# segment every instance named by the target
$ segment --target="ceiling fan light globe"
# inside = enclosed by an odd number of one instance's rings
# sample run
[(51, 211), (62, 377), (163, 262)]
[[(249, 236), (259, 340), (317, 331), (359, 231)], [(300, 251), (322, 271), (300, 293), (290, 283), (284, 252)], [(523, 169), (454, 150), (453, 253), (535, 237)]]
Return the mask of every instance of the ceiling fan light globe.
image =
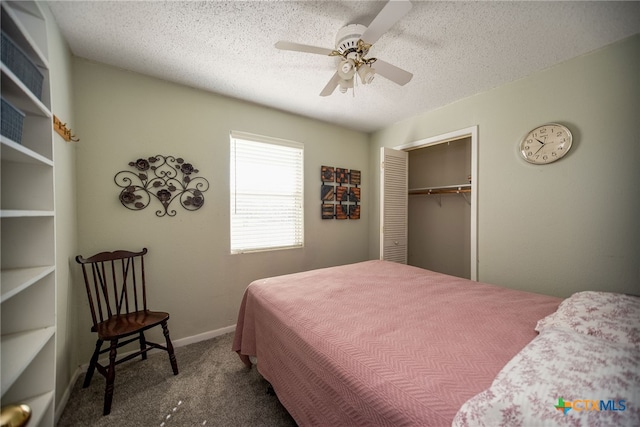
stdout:
[(353, 78), (349, 79), (343, 79), (339, 81), (339, 89), (341, 93), (346, 93), (348, 89), (353, 88), (354, 86)]
[(338, 69), (338, 73), (342, 79), (346, 80), (350, 79), (354, 76), (355, 72), (355, 62), (351, 59), (347, 59), (340, 62)]
[(358, 74), (363, 84), (370, 84), (374, 78), (375, 76), (375, 70), (370, 66), (365, 64), (361, 66), (358, 70)]

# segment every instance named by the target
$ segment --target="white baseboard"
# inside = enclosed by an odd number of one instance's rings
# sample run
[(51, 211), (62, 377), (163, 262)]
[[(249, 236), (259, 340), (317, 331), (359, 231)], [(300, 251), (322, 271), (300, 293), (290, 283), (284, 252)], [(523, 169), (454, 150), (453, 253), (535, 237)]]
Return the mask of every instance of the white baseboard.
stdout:
[(210, 339), (235, 331), (236, 326), (235, 324), (230, 326), (211, 331), (206, 332), (196, 335), (179, 339), (172, 342), (175, 347), (179, 347)]
[(60, 418), (68, 402), (73, 387), (80, 376), (87, 368), (83, 369), (80, 367), (78, 367), (73, 374), (69, 383), (62, 396), (57, 400), (56, 398), (57, 408), (54, 415), (54, 423), (57, 425)]
[[(234, 331), (237, 325), (232, 325), (226, 327), (179, 339), (171, 341), (174, 347), (180, 347), (217, 337)], [(55, 413), (55, 423), (57, 424), (68, 402), (72, 390), (79, 377), (87, 370), (89, 363), (85, 363), (77, 368), (73, 374), (69, 384), (60, 398), (55, 400), (58, 402), (57, 409)], [(162, 350), (153, 349), (148, 352), (151, 354)], [(133, 351), (125, 353), (119, 354), (119, 356), (125, 356), (133, 352)]]

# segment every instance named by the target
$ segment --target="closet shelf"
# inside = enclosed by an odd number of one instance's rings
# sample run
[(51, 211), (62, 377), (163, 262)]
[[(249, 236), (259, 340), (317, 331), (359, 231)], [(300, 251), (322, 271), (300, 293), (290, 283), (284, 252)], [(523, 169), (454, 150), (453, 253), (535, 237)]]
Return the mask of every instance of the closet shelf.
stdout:
[(458, 184), (460, 185), (438, 186), (434, 187), (412, 188), (408, 190), (410, 195), (419, 195), (442, 194), (452, 194), (471, 193), (471, 184)]
[(0, 342), (2, 350), (2, 368), (3, 374), (1, 384), (2, 395), (6, 392), (47, 343), (55, 334), (55, 327), (54, 326), (7, 335), (3, 335)]
[(43, 394), (32, 397), (24, 400), (24, 403), (30, 407), (32, 411), (32, 415), (28, 422), (32, 423), (35, 426), (41, 425), (39, 420), (42, 420), (46, 413), (47, 409), (52, 405), (54, 396), (54, 392), (50, 391)]
[(43, 101), (36, 97), (26, 85), (3, 63), (0, 66), (2, 78), (2, 88), (3, 96), (10, 101), (13, 105), (24, 113), (47, 118), (52, 119), (53, 115), (50, 109)]
[(471, 193), (471, 184), (460, 184), (456, 185), (442, 186), (433, 187), (415, 188), (409, 189), (409, 195), (438, 195), (437, 201), (440, 206), (442, 206), (441, 197), (444, 194), (460, 194), (470, 206), (471, 203), (466, 193)]
[(37, 217), (54, 217), (55, 214), (54, 211), (48, 210), (28, 210), (6, 209), (2, 209), (0, 212), (0, 218), (14, 218)]
[(23, 145), (13, 141), (3, 136), (0, 136), (1, 157), (3, 161), (49, 166), (53, 167), (53, 161), (50, 159), (34, 151)]
[(52, 265), (48, 266), (43, 266), (8, 269), (3, 269), (0, 274), (0, 278), (2, 283), (0, 302), (4, 302), (15, 295), (21, 292), (41, 279), (55, 271), (55, 266)]
[(13, 2), (9, 5), (3, 2), (2, 7), (2, 12), (3, 16), (2, 23), (3, 31), (9, 35), (25, 52), (36, 65), (41, 68), (49, 69), (49, 63), (46, 50), (42, 50), (47, 48), (46, 35), (46, 23), (38, 6), (32, 2)]

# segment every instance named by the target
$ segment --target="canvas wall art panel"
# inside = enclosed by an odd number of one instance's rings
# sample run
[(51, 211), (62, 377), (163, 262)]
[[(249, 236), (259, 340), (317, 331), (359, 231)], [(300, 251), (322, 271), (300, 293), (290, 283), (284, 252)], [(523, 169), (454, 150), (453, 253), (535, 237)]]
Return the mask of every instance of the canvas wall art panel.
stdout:
[(360, 219), (361, 205), (361, 170), (341, 168), (328, 166), (321, 166), (321, 212), (321, 219)]

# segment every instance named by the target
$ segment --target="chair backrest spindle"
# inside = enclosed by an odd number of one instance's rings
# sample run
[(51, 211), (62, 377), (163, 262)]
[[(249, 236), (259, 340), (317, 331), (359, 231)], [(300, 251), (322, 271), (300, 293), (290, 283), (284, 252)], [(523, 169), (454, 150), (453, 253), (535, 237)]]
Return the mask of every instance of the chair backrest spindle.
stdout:
[(135, 311), (139, 311), (138, 304), (138, 298), (137, 296), (138, 292), (137, 287), (138, 287), (137, 283), (136, 266), (135, 262), (132, 262), (132, 275), (133, 287), (132, 285), (133, 301)]
[(86, 291), (88, 296), (90, 308), (92, 319), (94, 326), (98, 323), (97, 320), (95, 312), (95, 308), (93, 300), (93, 298), (91, 298), (91, 288), (89, 279), (87, 275), (86, 268), (84, 264), (81, 265), (85, 284)]
[[(93, 264), (92, 267), (95, 292), (96, 303), (99, 310), (99, 314), (100, 322), (104, 321), (103, 308), (103, 304), (102, 299), (107, 298), (104, 294), (104, 288), (105, 284), (101, 274), (100, 268), (100, 264)], [(108, 309), (108, 300), (105, 304)], [(107, 316), (111, 315), (107, 312)]]
[(144, 264), (144, 257), (140, 257), (141, 273), (141, 277), (142, 283), (141, 285), (142, 289), (143, 309), (147, 311), (146, 290), (146, 282)]
[[(125, 264), (125, 259), (120, 259), (121, 277), (121, 281), (120, 293), (117, 297), (117, 301), (118, 314), (121, 314), (123, 312), (122, 307), (124, 301), (124, 312), (129, 314), (129, 308), (127, 290), (127, 281), (130, 262), (132, 258), (127, 258)], [(114, 282), (115, 284), (115, 277)]]
[[(118, 304), (118, 290), (116, 274), (116, 265), (115, 260), (111, 259), (107, 264), (110, 269), (110, 273), (111, 277), (110, 284), (112, 288), (113, 295), (113, 299), (115, 306), (115, 310), (116, 314), (120, 315), (120, 310)], [(107, 306), (109, 310), (109, 316), (113, 316), (112, 305), (108, 296), (108, 287), (105, 287), (105, 294), (107, 294), (106, 299), (108, 299)], [(101, 262), (104, 271), (105, 262)], [(104, 275), (105, 278), (109, 276)]]

